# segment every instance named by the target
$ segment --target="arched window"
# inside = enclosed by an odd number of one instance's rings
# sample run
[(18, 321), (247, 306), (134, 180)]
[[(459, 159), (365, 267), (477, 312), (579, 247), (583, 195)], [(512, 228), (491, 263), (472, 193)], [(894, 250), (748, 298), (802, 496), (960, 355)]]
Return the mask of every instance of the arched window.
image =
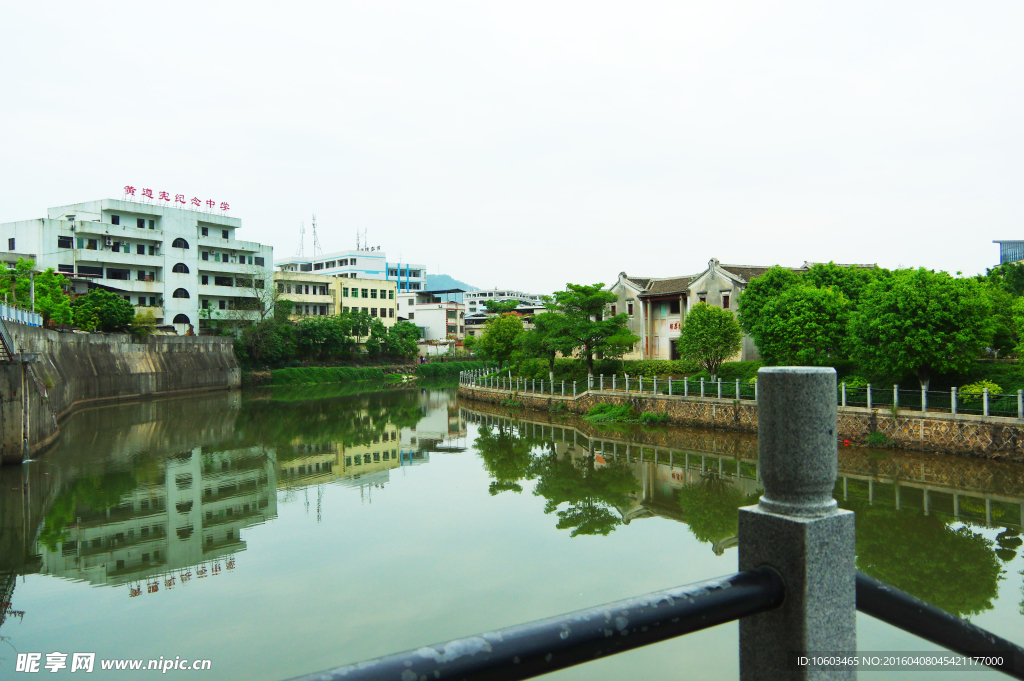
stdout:
[(189, 268), (183, 263), (178, 263), (173, 266), (172, 271), (175, 273), (189, 274)]
[(179, 314), (174, 317), (173, 322), (175, 324), (191, 324), (188, 316), (183, 314)]
[[(178, 288), (173, 292), (172, 297), (177, 298), (189, 299), (190, 295), (187, 290), (182, 288)], [(187, 319), (186, 317), (186, 322), (182, 323), (188, 323)]]
[(185, 249), (189, 249), (189, 244), (185, 239), (181, 238), (176, 238), (172, 243), (172, 247), (177, 248)]

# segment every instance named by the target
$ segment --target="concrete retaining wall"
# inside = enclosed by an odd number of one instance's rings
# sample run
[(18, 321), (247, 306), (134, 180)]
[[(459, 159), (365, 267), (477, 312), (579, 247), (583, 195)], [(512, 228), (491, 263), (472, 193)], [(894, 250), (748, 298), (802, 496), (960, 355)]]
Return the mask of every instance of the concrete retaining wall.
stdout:
[[(1024, 421), (1012, 418), (909, 411), (900, 411), (895, 418), (888, 409), (868, 409), (861, 407), (838, 407), (838, 439), (863, 444), (870, 433), (880, 432), (886, 435), (896, 448), (912, 450), (966, 455), (1024, 463)], [(598, 403), (628, 404), (638, 412), (666, 413), (672, 423), (700, 427), (756, 433), (758, 425), (756, 401), (672, 396), (615, 392), (586, 392), (577, 396), (539, 395), (460, 385), (458, 391), (462, 397), (499, 404), (505, 400), (513, 399), (528, 408), (549, 411), (556, 403), (563, 402), (568, 413), (583, 415)]]
[(201, 390), (218, 390), (239, 387), (240, 372), (230, 338), (157, 336), (136, 343), (128, 335), (68, 334), (16, 324), (7, 324), (19, 352), (38, 353), (40, 361), (31, 365), (43, 389), (29, 376), (23, 378), (21, 364), (0, 365), (0, 459), (5, 463), (19, 463), (22, 455), (23, 382), (28, 388), (30, 453), (51, 443), (60, 431), (54, 422), (81, 404)]

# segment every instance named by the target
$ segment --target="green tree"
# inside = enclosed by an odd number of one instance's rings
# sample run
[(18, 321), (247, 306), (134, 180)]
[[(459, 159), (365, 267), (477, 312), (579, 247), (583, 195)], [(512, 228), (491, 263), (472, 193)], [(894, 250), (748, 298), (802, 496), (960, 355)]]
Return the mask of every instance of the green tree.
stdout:
[(1012, 262), (1002, 264), (995, 267), (986, 269), (986, 273), (983, 278), (992, 284), (1004, 290), (1014, 297), (1019, 297), (1024, 295), (1024, 263)]
[(769, 300), (761, 310), (760, 319), (752, 336), (765, 363), (775, 365), (831, 366), (836, 360), (849, 358), (849, 320), (851, 305), (849, 299), (839, 290), (831, 287), (819, 288), (809, 285), (788, 287), (779, 295)]
[(483, 302), (488, 312), (500, 315), (502, 314), (514, 312), (518, 308), (519, 302), (515, 300), (505, 300), (501, 301), (493, 300), (487, 300)]
[(126, 329), (135, 317), (135, 310), (129, 302), (120, 296), (102, 289), (93, 289), (87, 295), (79, 297), (71, 303), (74, 323), (84, 330), (90, 331), (94, 330), (111, 331)]
[(985, 280), (982, 285), (982, 289), (989, 302), (992, 316), (992, 337), (990, 348), (995, 356), (1008, 354), (1014, 351), (1018, 342), (1018, 336), (1013, 312), (1016, 299), (1004, 288)]
[(368, 356), (375, 359), (380, 357), (387, 352), (387, 329), (379, 319), (373, 319), (371, 323), (367, 340), (365, 342), (365, 348)]
[(878, 276), (883, 276), (885, 271), (876, 267), (871, 269), (852, 266), (841, 266), (831, 262), (814, 264), (803, 277), (804, 281), (819, 289), (832, 288), (842, 293), (851, 303), (855, 307), (866, 287)]
[(554, 383), (554, 372), (555, 360), (564, 343), (566, 316), (553, 312), (536, 313), (532, 318), (533, 329), (520, 336), (518, 354), (523, 358), (540, 358), (547, 361), (550, 381)]
[(132, 334), (143, 338), (152, 335), (156, 327), (156, 319), (153, 310), (137, 311), (131, 323), (131, 330)]
[(944, 272), (921, 269), (898, 270), (871, 283), (865, 291), (852, 323), (854, 355), (873, 370), (894, 377), (916, 375), (923, 389), (927, 389), (933, 373), (963, 373), (991, 341), (993, 332), (990, 303), (977, 280), (955, 278)]
[(487, 357), (498, 362), (498, 370), (502, 368), (503, 363), (509, 360), (518, 346), (518, 340), (524, 332), (522, 319), (516, 313), (506, 313), (488, 320), (482, 335), (477, 343), (477, 349)]
[(477, 337), (473, 335), (467, 335), (463, 341), (463, 349), (472, 354), (478, 341)]
[[(65, 291), (68, 284), (67, 279), (52, 268), (36, 273), (34, 277), (35, 299), (35, 311), (41, 315), (45, 325), (52, 320), (59, 324), (68, 325), (73, 321), (70, 304), (70, 298)], [(9, 302), (25, 309), (32, 309), (32, 274), (35, 270), (35, 260), (20, 258), (12, 270), (5, 270), (1, 275), (5, 281), (4, 289)]]
[(699, 541), (715, 544), (738, 534), (738, 508), (757, 504), (760, 494), (745, 495), (729, 482), (718, 475), (717, 471), (711, 470), (703, 476), (699, 482), (685, 485), (679, 490), (678, 499), (686, 522), (690, 530)]
[(676, 342), (677, 348), (682, 358), (697, 363), (711, 375), (712, 381), (716, 380), (718, 371), (722, 363), (738, 353), (741, 347), (742, 337), (739, 325), (730, 311), (710, 306), (705, 303), (697, 303), (685, 317), (680, 335)]
[(421, 337), (421, 330), (414, 324), (407, 321), (399, 321), (388, 330), (387, 341), (387, 354), (395, 357), (412, 358), (418, 354), (418, 341)]
[(609, 358), (621, 356), (639, 341), (639, 337), (629, 332), (627, 325), (629, 316), (624, 313), (604, 319), (606, 307), (617, 300), (616, 294), (604, 290), (604, 283), (592, 285), (578, 285), (569, 283), (564, 291), (555, 292), (552, 311), (561, 313), (566, 318), (560, 334), (559, 352), (566, 357), (578, 351), (586, 359), (589, 376), (594, 374), (594, 358), (596, 354)]
[(738, 298), (738, 320), (743, 331), (756, 339), (758, 326), (761, 322), (763, 309), (775, 298), (787, 290), (801, 285), (802, 281), (799, 275), (789, 269), (777, 265), (770, 268), (763, 274), (752, 279)]
[(296, 340), (299, 348), (308, 355), (321, 359), (329, 357), (350, 356), (356, 342), (351, 338), (352, 332), (352, 323), (350, 319), (343, 316), (309, 316), (301, 319), (296, 326)]

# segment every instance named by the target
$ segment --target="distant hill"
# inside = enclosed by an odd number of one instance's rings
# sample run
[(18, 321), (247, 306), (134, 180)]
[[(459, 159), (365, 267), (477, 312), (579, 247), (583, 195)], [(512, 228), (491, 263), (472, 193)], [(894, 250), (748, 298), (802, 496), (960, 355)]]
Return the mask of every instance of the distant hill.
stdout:
[[(427, 290), (440, 290), (458, 288), (468, 291), (474, 291), (478, 290), (477, 288), (465, 283), (445, 274), (431, 274), (427, 273)], [(461, 294), (457, 294), (456, 299), (461, 303), (463, 297)]]

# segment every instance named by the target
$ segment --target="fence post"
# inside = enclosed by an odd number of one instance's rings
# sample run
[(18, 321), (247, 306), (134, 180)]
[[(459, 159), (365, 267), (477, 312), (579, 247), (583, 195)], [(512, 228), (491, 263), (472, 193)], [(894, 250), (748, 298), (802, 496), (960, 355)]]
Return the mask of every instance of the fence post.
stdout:
[(842, 407), (846, 408), (847, 404), (847, 395), (846, 384), (847, 383), (843, 382), (841, 388), (841, 399)]
[(658, 391), (657, 386), (657, 376), (655, 375), (653, 379), (653, 394), (657, 394)]
[(564, 398), (565, 392), (565, 382), (563, 379), (561, 382), (561, 396), (563, 396)]
[(1018, 415), (1018, 419), (1024, 419), (1024, 390), (1018, 390), (1017, 397)]
[(669, 376), (668, 381), (668, 395), (671, 396), (673, 395), (673, 380), (671, 376)]
[(705, 398), (705, 382), (703, 376), (700, 381), (700, 388), (701, 398)]
[(898, 409), (899, 404), (898, 389), (898, 384), (894, 384), (893, 389), (893, 401), (894, 409)]
[(984, 388), (983, 393), (983, 415), (988, 418), (989, 415), (989, 392), (988, 388)]
[(735, 382), (736, 386), (736, 399), (739, 400), (741, 399), (740, 388), (740, 380), (738, 379), (737, 378)]
[(576, 389), (577, 391), (576, 385), (577, 381), (573, 381), (573, 396), (575, 399), (576, 395)]
[(602, 393), (604, 389), (603, 386), (603, 374), (604, 373), (600, 374), (599, 384), (599, 388)]
[(955, 386), (951, 388), (951, 411), (952, 415), (957, 415), (957, 389)]
[(922, 387), (921, 394), (922, 412), (928, 412), (927, 401), (927, 394), (926, 390)]
[(829, 671), (811, 666), (794, 668), (790, 657), (817, 651), (856, 651), (855, 541), (853, 512), (839, 509), (832, 495), (838, 472), (836, 384), (835, 369), (808, 367), (771, 367), (758, 370), (758, 384), (764, 384), (758, 405), (759, 441), (759, 466), (765, 491), (758, 505), (739, 509), (739, 570), (768, 565), (779, 572), (786, 585), (786, 599), (780, 609), (740, 619), (740, 680), (856, 679), (855, 669)]
[(688, 378), (684, 376), (684, 397), (688, 397)]
[(627, 373), (624, 373), (625, 379), (625, 391), (628, 395), (629, 389), (629, 377)]
[(871, 390), (871, 385), (869, 382), (866, 387), (866, 404), (868, 409), (872, 409)]
[(643, 378), (642, 374), (639, 378), (639, 392), (642, 396), (643, 392)]
[(722, 399), (722, 381), (719, 377), (719, 379), (717, 379), (717, 395), (718, 399)]

